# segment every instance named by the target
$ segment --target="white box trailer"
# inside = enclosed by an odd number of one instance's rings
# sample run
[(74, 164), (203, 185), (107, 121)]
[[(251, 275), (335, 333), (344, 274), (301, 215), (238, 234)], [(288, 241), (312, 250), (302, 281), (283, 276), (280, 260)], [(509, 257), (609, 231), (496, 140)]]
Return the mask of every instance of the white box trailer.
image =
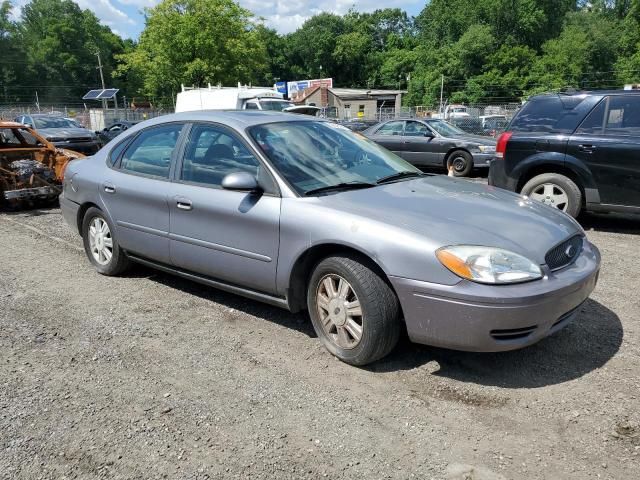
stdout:
[(264, 87), (251, 87), (238, 85), (238, 87), (213, 87), (209, 85), (207, 88), (186, 88), (182, 85), (182, 91), (177, 95), (176, 106), (176, 113), (192, 111), (211, 110), (258, 110), (281, 111), (306, 114), (315, 116), (320, 109), (315, 106), (303, 105), (297, 106), (284, 98), (282, 94), (273, 89)]

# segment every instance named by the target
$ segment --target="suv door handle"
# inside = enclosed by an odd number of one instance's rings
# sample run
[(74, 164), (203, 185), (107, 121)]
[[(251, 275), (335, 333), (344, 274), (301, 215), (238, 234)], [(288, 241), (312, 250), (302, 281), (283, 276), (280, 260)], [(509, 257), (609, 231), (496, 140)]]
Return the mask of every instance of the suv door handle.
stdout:
[(177, 198), (176, 201), (177, 208), (183, 210), (188, 211), (192, 210), (192, 203), (189, 199), (183, 198)]
[(111, 183), (108, 182), (103, 184), (103, 188), (106, 193), (108, 193), (112, 194), (116, 192), (116, 186)]
[(597, 147), (594, 145), (585, 145), (581, 144), (580, 146), (579, 144), (579, 151), (586, 153), (593, 153), (594, 149), (595, 151)]

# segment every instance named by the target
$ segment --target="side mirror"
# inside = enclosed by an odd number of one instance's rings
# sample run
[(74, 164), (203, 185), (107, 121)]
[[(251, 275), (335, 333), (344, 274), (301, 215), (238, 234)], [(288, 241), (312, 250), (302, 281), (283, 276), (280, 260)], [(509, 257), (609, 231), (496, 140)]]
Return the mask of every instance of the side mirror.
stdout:
[(431, 131), (427, 131), (424, 133), (424, 137), (431, 138), (435, 137), (434, 136), (434, 135)]
[(255, 176), (245, 172), (234, 172), (225, 176), (222, 181), (222, 187), (227, 190), (240, 191), (255, 192), (262, 191)]

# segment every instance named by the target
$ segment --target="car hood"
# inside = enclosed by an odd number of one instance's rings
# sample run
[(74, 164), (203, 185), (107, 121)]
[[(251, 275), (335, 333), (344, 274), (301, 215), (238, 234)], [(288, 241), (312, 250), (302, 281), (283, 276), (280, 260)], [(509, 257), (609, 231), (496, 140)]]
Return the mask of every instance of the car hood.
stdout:
[(95, 135), (92, 131), (82, 128), (68, 127), (70, 128), (48, 128), (38, 129), (37, 132), (46, 138), (50, 137), (54, 137), (67, 139), (78, 138), (94, 137)]
[(463, 244), (489, 246), (503, 248), (522, 255), (540, 264), (546, 263), (544, 258), (549, 249), (571, 236), (583, 232), (576, 221), (560, 211), (510, 192), (485, 185), (443, 176), (431, 176), (414, 180), (392, 183), (366, 189), (348, 191), (318, 197), (318, 201), (329, 209), (393, 226), (406, 232), (424, 237), (436, 248), (443, 246)]

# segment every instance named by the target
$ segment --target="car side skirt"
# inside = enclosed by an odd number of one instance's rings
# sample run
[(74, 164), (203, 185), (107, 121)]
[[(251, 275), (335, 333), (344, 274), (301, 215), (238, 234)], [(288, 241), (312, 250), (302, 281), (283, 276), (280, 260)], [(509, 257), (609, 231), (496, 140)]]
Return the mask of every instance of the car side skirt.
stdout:
[(172, 274), (179, 276), (183, 278), (228, 292), (285, 309), (290, 310), (289, 304), (287, 298), (273, 296), (265, 293), (243, 288), (239, 286), (222, 282), (216, 279), (150, 260), (127, 252), (128, 258), (137, 263)]

